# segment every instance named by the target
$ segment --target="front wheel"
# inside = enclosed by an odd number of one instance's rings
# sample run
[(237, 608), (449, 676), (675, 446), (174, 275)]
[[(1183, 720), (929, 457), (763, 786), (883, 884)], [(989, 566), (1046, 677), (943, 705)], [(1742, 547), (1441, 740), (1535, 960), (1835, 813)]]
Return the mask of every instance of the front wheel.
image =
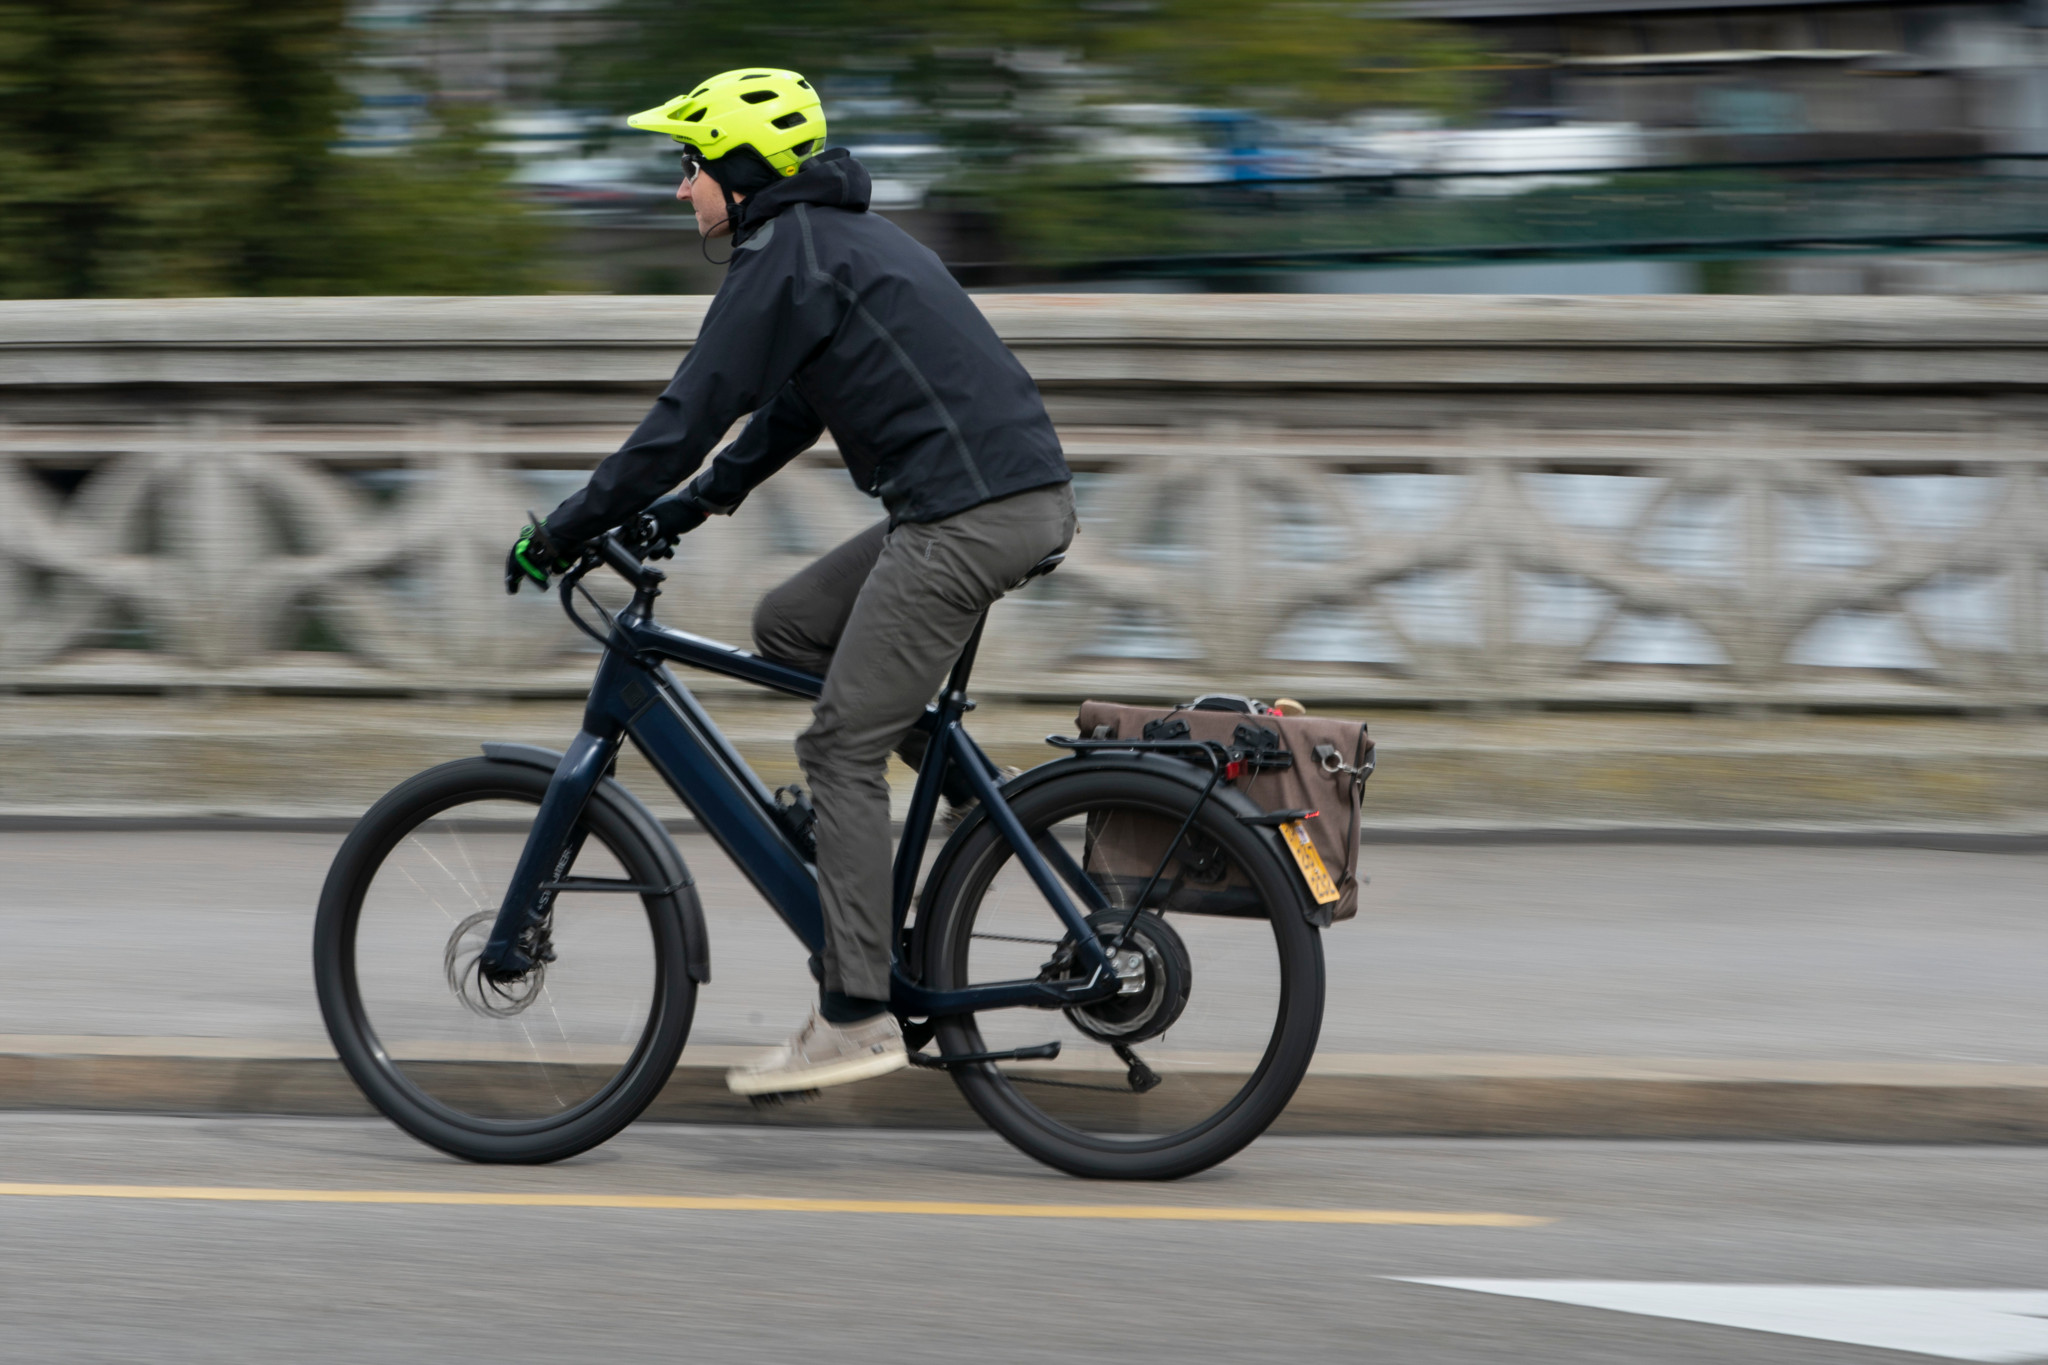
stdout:
[[(1012, 1050), (1059, 1041), (1057, 1060), (964, 1064), (952, 1072), (967, 1101), (988, 1124), (1025, 1153), (1068, 1173), (1090, 1178), (1171, 1179), (1195, 1173), (1230, 1157), (1262, 1133), (1284, 1109), (1305, 1074), (1320, 1030), (1324, 985), (1320, 935), (1306, 920), (1299, 880), (1269, 831), (1245, 824), (1219, 799), (1202, 803), (1184, 836), (1176, 837), (1200, 793), (1163, 773), (1097, 768), (1045, 781), (1012, 797), (1010, 805), (1041, 850), (1064, 849), (1108, 902), (1090, 915), (1091, 932), (1117, 946), (1118, 972), (1130, 987), (1108, 1000), (1058, 1011), (1021, 1008), (939, 1019), (935, 1036), (947, 1055)], [(1057, 979), (1077, 973), (1077, 947), (998, 831), (983, 821), (950, 862), (919, 932), (924, 983), (939, 990), (1031, 977)]]
[[(563, 1159), (610, 1139), (651, 1103), (674, 1070), (691, 1022), (696, 987), (687, 970), (684, 929), (670, 894), (566, 889), (557, 894), (539, 942), (543, 965), (513, 981), (490, 981), (477, 966), (550, 776), (537, 768), (478, 757), (430, 769), (393, 790), (366, 814), (338, 853), (322, 893), (315, 929), (315, 973), (322, 1013), (341, 1060), (367, 1097), (401, 1128), (443, 1151), (474, 1161), (536, 1163)], [(667, 892), (666, 862), (651, 833), (601, 792), (591, 798), (575, 832), (578, 854), (564, 877)]]

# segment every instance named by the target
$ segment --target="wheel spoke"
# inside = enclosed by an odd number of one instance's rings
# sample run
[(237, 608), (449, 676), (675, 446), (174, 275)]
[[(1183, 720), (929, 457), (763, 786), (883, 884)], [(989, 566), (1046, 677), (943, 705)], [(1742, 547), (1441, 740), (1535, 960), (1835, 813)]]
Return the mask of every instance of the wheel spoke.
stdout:
[[(467, 759), (423, 775), (417, 784), (447, 773), (447, 791), (423, 790), (413, 804), (391, 806), (404, 789), (373, 810), (345, 843), (322, 905), (315, 946), (324, 1014), (343, 1060), (377, 1105), (412, 1132), (457, 1153), (482, 1159), (554, 1159), (607, 1137), (649, 1102), (667, 1078), (686, 1033), (695, 986), (681, 969), (681, 923), (660, 898), (562, 891), (552, 901), (546, 930), (552, 951), (522, 976), (499, 980), (484, 975), (479, 960), (518, 863), (548, 775), (518, 770), (509, 797), (504, 764)], [(586, 815), (576, 870), (627, 885), (666, 884), (664, 861), (634, 825), (596, 801)], [(481, 790), (466, 796), (465, 777)]]

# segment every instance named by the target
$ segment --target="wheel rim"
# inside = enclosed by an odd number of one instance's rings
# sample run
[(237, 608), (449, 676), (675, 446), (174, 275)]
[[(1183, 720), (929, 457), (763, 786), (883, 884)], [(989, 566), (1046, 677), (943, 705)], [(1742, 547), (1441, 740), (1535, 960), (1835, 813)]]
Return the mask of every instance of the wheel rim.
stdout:
[[(1271, 910), (1277, 900), (1292, 911), (1250, 851), (1253, 837), (1218, 810), (1200, 821), (1152, 892), (1123, 956), (1141, 948), (1150, 977), (1180, 978), (1188, 997), (1178, 1009), (1111, 1003), (1090, 1020), (1068, 1012), (1013, 1009), (942, 1022), (939, 1038), (948, 1051), (999, 1051), (1059, 1040), (1057, 1060), (983, 1065), (968, 1075), (970, 1087), (1058, 1139), (1108, 1153), (1140, 1154), (1184, 1145), (1224, 1122), (1252, 1094), (1271, 1065), (1286, 1027), (1292, 970)], [(1073, 941), (1003, 841), (986, 843), (965, 874), (959, 912), (949, 920), (938, 962), (946, 988), (1035, 975)], [(1112, 907), (1090, 918), (1114, 925), (1126, 921), (1179, 828), (1186, 807), (1137, 796), (1076, 798), (1024, 819), (1034, 836), (1050, 832), (1086, 870)], [(1172, 972), (1158, 971), (1159, 943), (1136, 943), (1150, 923), (1186, 957)], [(1131, 1067), (1113, 1046), (1120, 1041), (1159, 1081), (1142, 1093), (1131, 1085)], [(1172, 1018), (1164, 1032), (1123, 1033), (1130, 1020)], [(1189, 907), (1238, 909), (1239, 915), (1194, 913)]]
[[(663, 992), (663, 967), (649, 907), (638, 894), (563, 891), (555, 899), (549, 926), (554, 957), (539, 978), (494, 989), (477, 974), (475, 958), (488, 934), (537, 808), (531, 796), (469, 795), (434, 808), (394, 840), (360, 894), (347, 945), (349, 1007), (375, 1067), (419, 1106), (465, 1128), (511, 1134), (556, 1128), (597, 1107), (631, 1076), (653, 1041)], [(568, 876), (633, 881), (624, 857), (586, 824), (584, 843)]]

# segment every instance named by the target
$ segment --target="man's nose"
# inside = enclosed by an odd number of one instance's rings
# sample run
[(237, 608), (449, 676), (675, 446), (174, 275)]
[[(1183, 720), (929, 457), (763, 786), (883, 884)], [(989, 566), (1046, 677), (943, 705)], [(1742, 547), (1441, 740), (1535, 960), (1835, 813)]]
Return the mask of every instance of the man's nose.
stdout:
[(675, 196), (680, 201), (686, 201), (690, 199), (690, 191), (691, 187), (688, 181), (679, 183)]

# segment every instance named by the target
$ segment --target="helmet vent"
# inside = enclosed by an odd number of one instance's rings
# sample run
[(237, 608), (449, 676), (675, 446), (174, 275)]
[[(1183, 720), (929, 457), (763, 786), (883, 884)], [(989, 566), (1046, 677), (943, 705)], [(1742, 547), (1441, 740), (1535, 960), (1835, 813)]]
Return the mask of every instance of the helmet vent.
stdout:
[(800, 87), (806, 89), (811, 89), (809, 82), (801, 78), (798, 78), (795, 83)]
[(771, 101), (778, 97), (775, 91), (764, 89), (745, 92), (741, 97), (744, 102), (755, 104)]
[(739, 79), (743, 81), (747, 81), (770, 78), (774, 73), (766, 71), (760, 71), (747, 74)]
[(708, 111), (704, 108), (700, 108), (684, 117), (681, 121), (688, 122), (698, 122), (702, 121)]
[(798, 111), (783, 115), (771, 121), (773, 126), (778, 129), (791, 129), (808, 121), (802, 112)]
[(789, 150), (799, 156), (807, 155), (816, 142), (816, 139), (807, 139), (792, 146)]

